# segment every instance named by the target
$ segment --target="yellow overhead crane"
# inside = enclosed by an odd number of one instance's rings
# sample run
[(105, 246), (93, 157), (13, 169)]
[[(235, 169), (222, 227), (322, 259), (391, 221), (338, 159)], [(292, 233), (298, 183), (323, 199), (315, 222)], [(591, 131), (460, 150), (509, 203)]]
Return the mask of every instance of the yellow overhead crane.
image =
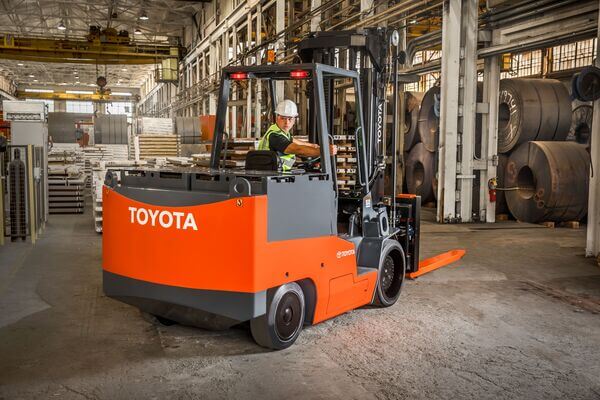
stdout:
[(81, 93), (80, 94), (60, 92), (49, 93), (41, 92), (26, 92), (20, 90), (16, 92), (16, 97), (20, 99), (30, 99), (53, 100), (83, 101), (104, 102), (134, 102), (139, 100), (138, 95), (131, 96), (113, 95), (108, 91), (102, 91), (104, 92), (97, 91), (94, 93), (85, 94)]
[[(160, 44), (142, 44), (130, 41), (128, 37), (120, 36), (121, 40), (108, 40), (102, 41), (88, 34), (88, 40), (32, 38), (18, 37), (11, 35), (2, 35), (0, 39), (0, 58), (28, 61), (67, 63), (108, 64), (160, 64), (164, 60), (173, 60), (178, 61), (183, 55), (184, 49), (180, 47)], [(106, 39), (113, 39), (109, 35)]]

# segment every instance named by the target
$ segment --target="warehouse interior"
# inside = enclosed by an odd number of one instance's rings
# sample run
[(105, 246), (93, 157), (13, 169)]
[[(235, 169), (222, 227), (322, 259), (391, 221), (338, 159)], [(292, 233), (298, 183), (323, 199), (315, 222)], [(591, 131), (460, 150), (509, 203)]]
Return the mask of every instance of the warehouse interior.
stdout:
[(600, 1), (594, 0), (108, 0), (68, 2), (52, 0), (5, 0), (0, 3), (0, 349), (0, 399), (206, 398), (399, 399), (465, 398), (596, 399), (600, 397), (600, 184), (597, 173), (600, 162)]

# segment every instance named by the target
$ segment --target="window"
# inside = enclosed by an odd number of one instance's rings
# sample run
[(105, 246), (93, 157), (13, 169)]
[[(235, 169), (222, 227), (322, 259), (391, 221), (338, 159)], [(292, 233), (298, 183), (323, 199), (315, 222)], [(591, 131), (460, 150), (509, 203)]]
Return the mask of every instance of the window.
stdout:
[(40, 102), (45, 103), (48, 109), (47, 111), (50, 112), (54, 112), (54, 100), (50, 100), (32, 99), (26, 99), (26, 101), (35, 102)]
[(431, 72), (433, 73), (428, 73), (420, 76), (420, 80), (418, 82), (410, 83), (404, 85), (404, 90), (406, 91), (425, 92), (431, 88), (440, 78), (440, 72)]
[(509, 78), (533, 76), (541, 75), (542, 71), (542, 50), (534, 50), (536, 51), (523, 52), (525, 53), (512, 54), (511, 59), (511, 67), (509, 71), (501, 73), (501, 78)]
[(417, 51), (414, 56), (413, 61), (413, 65), (427, 64), (428, 63), (441, 58), (441, 51), (439, 50), (427, 50), (423, 51)]
[(94, 107), (93, 102), (89, 101), (66, 101), (66, 112), (77, 113), (87, 113), (92, 114), (94, 111)]
[(106, 104), (106, 113), (113, 115), (126, 115), (128, 122), (132, 122), (133, 108), (133, 104), (130, 102), (113, 102)]
[(563, 45), (556, 46), (551, 49), (552, 53), (552, 71), (559, 71), (573, 69), (591, 65), (596, 55), (596, 38)]

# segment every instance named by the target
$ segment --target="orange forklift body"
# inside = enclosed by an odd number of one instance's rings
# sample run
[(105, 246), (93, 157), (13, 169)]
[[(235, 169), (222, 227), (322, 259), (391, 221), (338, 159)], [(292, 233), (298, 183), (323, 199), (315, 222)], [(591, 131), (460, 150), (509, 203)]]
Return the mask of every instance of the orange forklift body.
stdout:
[[(232, 199), (203, 205), (183, 207), (158, 207), (132, 200), (104, 186), (103, 197), (104, 208), (111, 211), (103, 216), (103, 270), (117, 276), (170, 288), (255, 294), (291, 282), (310, 280), (317, 291), (312, 323), (316, 323), (372, 302), (377, 279), (377, 270), (372, 270), (358, 275), (353, 243), (335, 236), (327, 236), (269, 242), (267, 238), (267, 195)], [(180, 214), (179, 229), (173, 216), (174, 212), (193, 215), (194, 224), (183, 229), (184, 217)], [(136, 213), (139, 209), (147, 210), (138, 220)]]

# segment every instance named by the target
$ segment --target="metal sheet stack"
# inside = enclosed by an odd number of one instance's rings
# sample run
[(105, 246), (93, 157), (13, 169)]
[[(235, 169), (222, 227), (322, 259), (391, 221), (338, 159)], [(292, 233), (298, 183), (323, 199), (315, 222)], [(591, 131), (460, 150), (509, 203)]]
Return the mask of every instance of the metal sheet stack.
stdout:
[(94, 223), (96, 232), (101, 233), (102, 231), (103, 214), (102, 201), (102, 190), (106, 173), (109, 168), (113, 168), (118, 169), (124, 167), (132, 167), (143, 166), (147, 163), (143, 162), (130, 161), (126, 159), (120, 159), (104, 160), (96, 159), (92, 161), (93, 172), (92, 175), (92, 198)]
[(198, 144), (201, 142), (200, 117), (176, 117), (175, 120), (176, 131), (177, 135), (181, 137), (181, 144)]
[(94, 118), (94, 144), (127, 144), (128, 136), (128, 130), (127, 115), (99, 115)]
[(174, 132), (174, 126), (172, 118), (161, 118), (145, 117), (141, 117), (137, 119), (137, 127), (136, 134), (155, 135), (172, 135)]
[(49, 196), (49, 210), (50, 214), (64, 214), (83, 213), (85, 202), (85, 182), (86, 178), (84, 169), (81, 165), (81, 157), (78, 150), (63, 150), (53, 149), (48, 156), (48, 174)]
[(91, 146), (87, 146), (82, 149), (83, 157), (85, 161), (86, 183), (86, 188), (92, 188), (93, 163), (104, 160), (128, 160), (128, 146), (125, 144), (99, 144)]
[[(580, 117), (583, 122), (572, 122), (571, 102), (567, 88), (560, 81), (549, 79), (505, 79), (500, 82), (499, 118), (498, 129), (498, 148), (500, 155), (498, 169), (498, 187), (505, 195), (508, 211), (518, 220), (531, 223), (578, 221), (586, 216), (590, 163), (585, 144), (565, 141), (571, 129), (573, 139), (576, 139), (578, 124), (585, 124), (588, 116), (582, 109)], [(504, 205), (500, 196), (497, 200), (497, 209), (503, 209)], [(582, 138), (585, 128), (578, 127)]]

